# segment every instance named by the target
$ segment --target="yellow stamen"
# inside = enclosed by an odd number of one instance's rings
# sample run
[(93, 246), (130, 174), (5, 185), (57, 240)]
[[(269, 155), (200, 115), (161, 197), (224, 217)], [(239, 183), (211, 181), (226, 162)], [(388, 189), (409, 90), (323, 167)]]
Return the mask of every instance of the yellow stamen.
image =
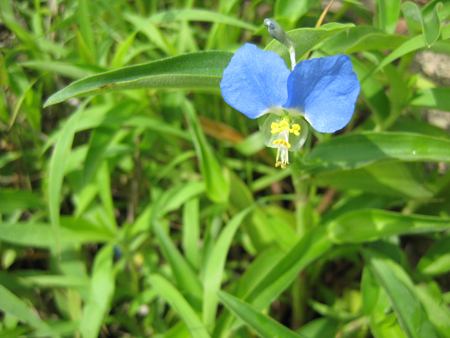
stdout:
[(287, 147), (288, 149), (291, 148), (291, 144), (285, 141), (286, 140), (279, 139), (274, 141), (273, 140), (273, 144), (276, 144), (281, 145), (281, 144)]
[(279, 124), (275, 122), (272, 122), (271, 127), (271, 133), (274, 134), (279, 132)]
[(286, 163), (282, 163), (281, 161), (277, 161), (275, 165), (275, 167), (281, 167), (282, 169), (286, 169), (287, 167)]
[(299, 136), (300, 134), (299, 130), (301, 129), (301, 128), (299, 124), (293, 124), (291, 128), (290, 127), (289, 132), (295, 134), (293, 135)]
[(271, 127), (271, 133), (274, 134), (282, 132), (287, 129), (288, 131), (289, 129), (289, 123), (285, 120), (283, 119), (279, 124), (275, 122), (272, 122)]

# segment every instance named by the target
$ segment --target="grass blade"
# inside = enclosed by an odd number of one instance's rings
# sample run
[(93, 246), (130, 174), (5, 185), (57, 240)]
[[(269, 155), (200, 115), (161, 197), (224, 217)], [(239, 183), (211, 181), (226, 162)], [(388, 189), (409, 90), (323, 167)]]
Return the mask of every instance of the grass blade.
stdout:
[(209, 338), (210, 336), (204, 325), (199, 318), (193, 309), (182, 295), (171, 283), (161, 276), (156, 274), (149, 276), (149, 280), (152, 286), (170, 305), (180, 316), (183, 320), (194, 338)]
[(205, 273), (203, 301), (203, 321), (208, 327), (213, 326), (216, 315), (218, 300), (216, 294), (220, 288), (224, 272), (226, 259), (234, 236), (238, 228), (246, 216), (253, 210), (254, 206), (252, 206), (245, 209), (233, 217), (222, 230), (209, 258)]
[(60, 221), (60, 198), (64, 176), (76, 129), (79, 117), (82, 113), (87, 102), (85, 102), (69, 119), (65, 124), (60, 136), (56, 144), (50, 163), (48, 182), (48, 198), (50, 219), (53, 228), (56, 245), (59, 251)]
[(240, 319), (250, 326), (264, 338), (282, 337), (285, 338), (300, 338), (302, 336), (292, 331), (268, 316), (261, 313), (249, 304), (243, 301), (242, 300), (224, 292), (218, 291), (218, 296), (227, 308), (228, 308)]

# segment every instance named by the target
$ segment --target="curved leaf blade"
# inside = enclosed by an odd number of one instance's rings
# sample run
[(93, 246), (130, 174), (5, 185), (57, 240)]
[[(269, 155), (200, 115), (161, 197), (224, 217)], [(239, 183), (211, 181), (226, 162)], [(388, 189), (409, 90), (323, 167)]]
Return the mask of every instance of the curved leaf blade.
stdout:
[(340, 33), (326, 41), (321, 49), (332, 55), (336, 54), (347, 53), (349, 54), (365, 50), (392, 50), (397, 48), (409, 38), (401, 35), (388, 34), (376, 28), (369, 26), (356, 26)]
[(234, 236), (238, 228), (244, 219), (254, 207), (254, 205), (245, 209), (233, 217), (228, 223), (222, 231), (213, 249), (205, 271), (203, 303), (203, 322), (208, 326), (213, 325), (216, 316), (218, 300), (215, 293), (219, 290), (222, 281), (225, 268), (226, 259)]
[(438, 337), (436, 330), (429, 320), (424, 308), (420, 302), (416, 293), (413, 282), (402, 267), (388, 257), (374, 250), (364, 249), (363, 255), (367, 263), (378, 282), (387, 294), (391, 304), (396, 314), (400, 325), (407, 338), (431, 337), (430, 338)]
[[(426, 45), (423, 36), (420, 35), (415, 37), (408, 40), (396, 49), (382, 60), (361, 82), (365, 81), (381, 69), (395, 60), (409, 53), (425, 47)], [(441, 36), (442, 40), (450, 39), (450, 25), (446, 25), (441, 28)]]
[(433, 137), (409, 133), (403, 133), (370, 132), (365, 133), (339, 136), (317, 145), (307, 158), (307, 161), (316, 162), (316, 165), (310, 169), (310, 172), (315, 174), (329, 171), (356, 168), (384, 159), (396, 159), (404, 161), (441, 161), (446, 162), (450, 161), (450, 141)]
[(115, 275), (113, 261), (114, 250), (113, 245), (109, 244), (101, 248), (94, 260), (90, 288), (90, 295), (83, 309), (83, 313), (80, 325), (80, 331), (83, 337), (90, 338), (98, 337), (104, 318), (108, 313), (110, 308), (115, 288)]
[(292, 331), (268, 316), (261, 313), (249, 304), (239, 299), (224, 292), (218, 291), (218, 296), (222, 301), (232, 312), (255, 330), (264, 338), (282, 337), (287, 338), (300, 338), (302, 336)]
[(190, 21), (212, 22), (225, 24), (242, 28), (247, 29), (253, 31), (257, 31), (258, 27), (241, 20), (236, 19), (234, 17), (211, 11), (199, 9), (183, 9), (179, 10), (172, 10), (163, 12), (159, 12), (149, 17), (148, 21), (152, 23), (157, 24), (164, 22), (179, 21), (183, 20)]
[(73, 97), (79, 97), (117, 91), (133, 89), (167, 88), (188, 89), (210, 89), (219, 86), (223, 71), (228, 64), (233, 54), (228, 52), (218, 51), (203, 51), (171, 57), (143, 64), (125, 67), (115, 70), (94, 75), (75, 82), (54, 94), (45, 102), (44, 107), (52, 105)]
[(450, 220), (437, 217), (417, 215), (404, 215), (399, 213), (375, 209), (371, 210), (359, 210), (345, 214), (338, 218), (329, 225), (329, 235), (335, 242), (357, 242), (357, 243), (376, 240), (386, 236), (437, 231), (450, 229)]
[(163, 230), (157, 221), (153, 221), (153, 227), (154, 231), (159, 241), (165, 257), (171, 268), (177, 284), (180, 291), (184, 292), (188, 297), (192, 304), (200, 303), (202, 298), (202, 287), (194, 271), (185, 258), (178, 250), (173, 243), (168, 235)]
[(439, 110), (450, 111), (450, 87), (441, 87), (439, 88), (431, 88), (419, 90), (409, 103), (409, 105), (415, 107), (435, 109)]
[(217, 203), (223, 203), (227, 201), (230, 193), (230, 186), (224, 175), (221, 167), (215, 155), (207, 141), (197, 117), (195, 109), (192, 103), (188, 100), (184, 100), (181, 106), (182, 111), (185, 113), (189, 126), (199, 162), (201, 171), (205, 181), (207, 196), (213, 201)]
[(205, 338), (209, 338), (210, 336), (204, 325), (199, 318), (194, 310), (178, 290), (168, 281), (163, 277), (157, 274), (149, 275), (149, 281), (156, 292), (162, 296), (180, 316), (190, 331), (193, 337)]
[(38, 317), (35, 310), (31, 308), (22, 300), (4, 286), (0, 284), (0, 309), (5, 313), (14, 316), (20, 320), (38, 329), (42, 329), (46, 330), (50, 327)]

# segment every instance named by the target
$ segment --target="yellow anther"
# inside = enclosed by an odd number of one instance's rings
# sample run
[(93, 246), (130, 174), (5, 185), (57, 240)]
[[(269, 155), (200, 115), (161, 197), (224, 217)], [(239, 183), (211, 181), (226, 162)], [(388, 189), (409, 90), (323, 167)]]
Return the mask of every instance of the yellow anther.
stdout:
[(272, 122), (271, 127), (271, 133), (274, 134), (280, 132), (279, 128), (279, 124), (275, 122)]
[(280, 128), (282, 128), (285, 127), (283, 128), (289, 127), (289, 123), (285, 120), (283, 119), (280, 123)]
[(287, 142), (284, 140), (279, 139), (274, 141), (273, 142), (274, 146), (276, 144), (281, 145), (281, 144), (287, 147), (288, 149), (291, 148), (291, 144)]
[(275, 167), (282, 167), (280, 168), (285, 169), (287, 168), (286, 163), (282, 163), (281, 161), (277, 161), (275, 164)]
[(290, 127), (289, 132), (294, 134), (294, 135), (298, 136), (300, 135), (299, 131), (301, 128), (299, 124), (293, 124), (291, 128)]

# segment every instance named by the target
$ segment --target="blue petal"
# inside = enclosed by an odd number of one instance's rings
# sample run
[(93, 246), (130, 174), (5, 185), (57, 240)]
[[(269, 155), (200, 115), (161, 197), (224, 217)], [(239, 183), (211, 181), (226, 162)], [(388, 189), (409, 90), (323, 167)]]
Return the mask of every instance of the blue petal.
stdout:
[(349, 57), (345, 55), (339, 55), (335, 56), (301, 61), (294, 69), (290, 75), (287, 82), (288, 94), (288, 99), (283, 108), (290, 109), (300, 110), (305, 116), (315, 130), (325, 133), (332, 133), (346, 126), (353, 114), (356, 100), (360, 91), (360, 85), (356, 75), (352, 69), (352, 65)]
[(222, 95), (225, 101), (231, 106), (244, 114), (251, 119), (255, 119), (268, 112), (271, 107), (280, 107), (286, 102), (287, 96), (287, 79), (290, 73), (283, 60), (274, 52), (264, 51), (251, 44), (246, 44), (235, 53), (226, 69), (224, 71), (222, 80), (220, 84)]

